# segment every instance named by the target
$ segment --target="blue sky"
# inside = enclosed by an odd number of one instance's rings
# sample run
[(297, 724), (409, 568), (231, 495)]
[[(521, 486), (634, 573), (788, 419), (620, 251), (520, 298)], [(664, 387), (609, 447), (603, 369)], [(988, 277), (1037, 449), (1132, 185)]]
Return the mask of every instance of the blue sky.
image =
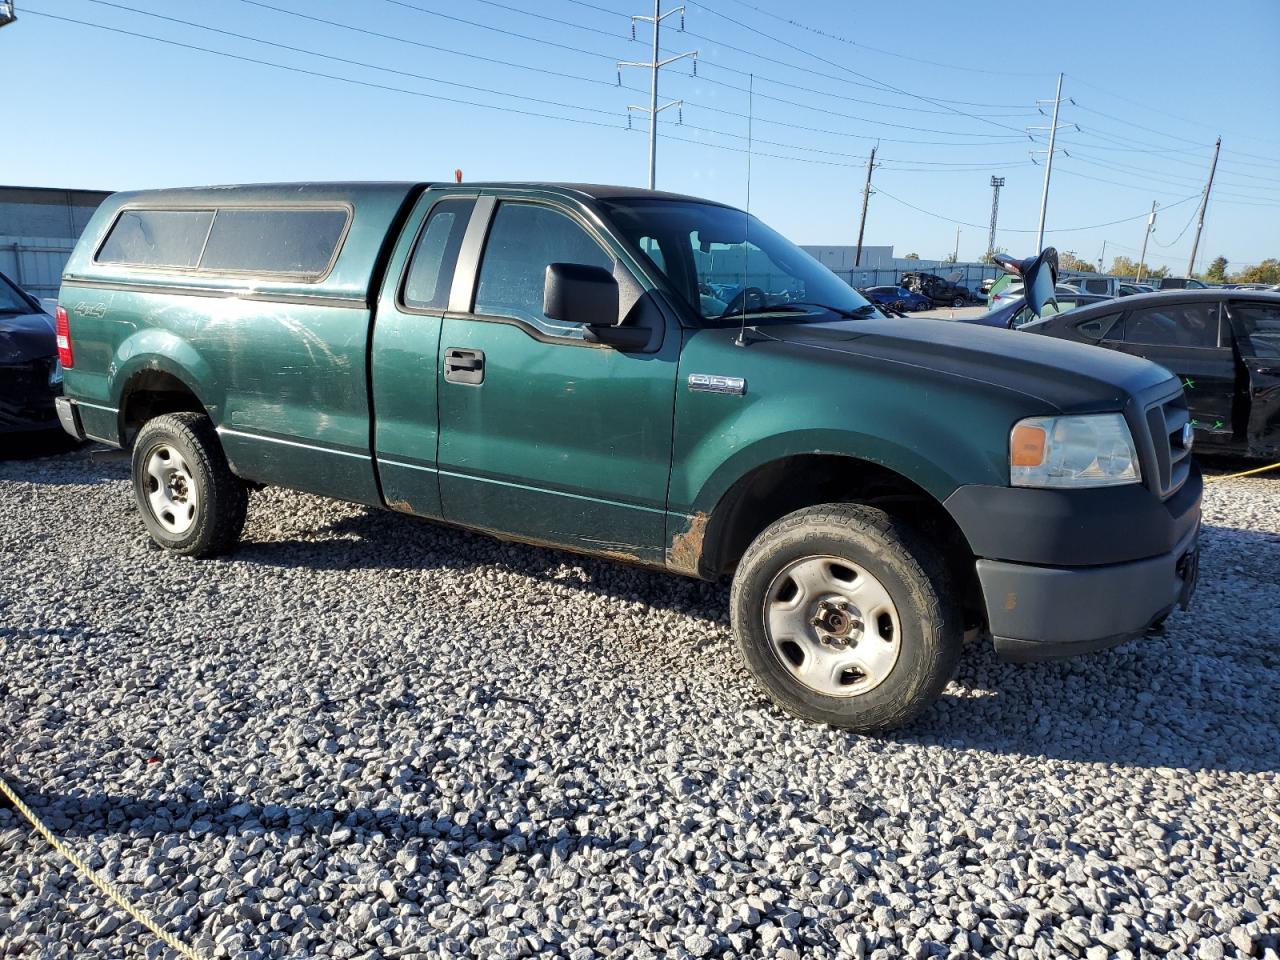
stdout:
[[(1236, 267), (1280, 254), (1280, 2), (1269, 0), (991, 5), (931, 2), (856, 4), (834, 0), (686, 0), (685, 33), (669, 18), (662, 46), (671, 53), (698, 50), (697, 77), (686, 59), (662, 72), (661, 97), (685, 99), (684, 111), (667, 110), (659, 127), (658, 186), (742, 205), (747, 197), (749, 84), (752, 88), (751, 207), (798, 243), (853, 243), (868, 149), (881, 138), (865, 241), (937, 259), (954, 249), (959, 219), (961, 260), (985, 251), (993, 175), (1005, 176), (997, 243), (1019, 254), (1032, 249), (1037, 221), (1043, 166), (1033, 165), (1025, 127), (1048, 124), (1034, 102), (1052, 97), (1057, 71), (1066, 72), (1061, 121), (1081, 126), (1060, 132), (1048, 213), (1047, 242), (1094, 261), (1120, 253), (1136, 257), (1152, 199), (1171, 208), (1159, 215), (1148, 260), (1183, 271), (1194, 231), (1191, 221), (1217, 133), (1224, 145), (1196, 267), (1221, 253)], [(0, 183), (113, 189), (293, 179), (447, 179), (460, 167), (467, 179), (548, 179), (645, 184), (648, 122), (638, 113), (627, 130), (627, 105), (648, 102), (648, 72), (624, 69), (619, 90), (615, 60), (648, 58), (647, 25), (633, 43), (627, 14), (652, 12), (649, 0), (172, 0), (18, 0), (19, 22), (0, 30), (7, 127), (33, 133), (31, 147), (5, 151)], [(301, 73), (86, 26), (86, 22), (292, 67)], [(145, 11), (242, 35), (238, 38), (151, 16)]]

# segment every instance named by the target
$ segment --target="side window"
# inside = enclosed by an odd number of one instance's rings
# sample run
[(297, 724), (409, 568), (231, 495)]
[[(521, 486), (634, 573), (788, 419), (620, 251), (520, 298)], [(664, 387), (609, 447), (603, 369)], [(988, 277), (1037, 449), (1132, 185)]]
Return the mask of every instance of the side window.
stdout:
[(1218, 346), (1218, 303), (1213, 302), (1175, 304), (1138, 310), (1130, 314), (1126, 320), (1124, 337), (1126, 342), (1133, 344), (1212, 348)]
[(96, 262), (130, 265), (177, 268), (193, 268), (197, 266), (215, 213), (211, 210), (125, 210), (119, 216), (98, 253)]
[(546, 268), (549, 263), (562, 262), (597, 266), (607, 270), (613, 270), (613, 260), (582, 227), (567, 215), (546, 205), (503, 201), (498, 207), (491, 226), (480, 268), (474, 308), (475, 313), (514, 317), (553, 333), (562, 334), (573, 328), (545, 317), (542, 312)]
[(263, 274), (297, 275), (314, 278), (326, 273), (347, 225), (349, 214), (346, 209), (250, 209), (220, 208), (216, 214), (199, 265), (201, 270)]
[(1112, 330), (1120, 314), (1110, 314), (1086, 320), (1077, 324), (1076, 330), (1085, 336), (1096, 339), (1116, 340), (1122, 338), (1123, 331), (1119, 328)]
[(454, 270), (465, 233), (475, 202), (474, 198), (446, 198), (433, 205), (418, 240), (406, 273), (401, 298), (403, 305), (411, 309), (447, 310)]
[(1280, 359), (1280, 307), (1261, 304), (1238, 304), (1231, 309), (1242, 339), (1240, 346), (1242, 355), (1254, 358)]

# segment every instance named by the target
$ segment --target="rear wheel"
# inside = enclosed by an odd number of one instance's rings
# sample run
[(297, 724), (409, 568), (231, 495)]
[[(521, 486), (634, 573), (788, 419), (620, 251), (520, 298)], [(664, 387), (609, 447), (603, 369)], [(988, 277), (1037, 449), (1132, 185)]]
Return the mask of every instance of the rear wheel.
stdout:
[(958, 295), (952, 298), (951, 305), (954, 307), (962, 307), (967, 303), (966, 298)]
[(212, 422), (203, 414), (185, 412), (165, 415), (149, 420), (138, 433), (132, 456), (132, 474), (136, 503), (152, 539), (167, 550), (189, 556), (204, 557), (225, 553), (235, 545), (243, 528), (247, 506), (247, 486), (230, 471)]
[(798, 717), (864, 732), (885, 731), (908, 722), (936, 699), (952, 675), (962, 642), (961, 613), (945, 589), (946, 579), (939, 557), (909, 527), (879, 509), (857, 504), (830, 504), (796, 511), (766, 529), (745, 553), (733, 583), (731, 602), (735, 639), (748, 669), (775, 703)]

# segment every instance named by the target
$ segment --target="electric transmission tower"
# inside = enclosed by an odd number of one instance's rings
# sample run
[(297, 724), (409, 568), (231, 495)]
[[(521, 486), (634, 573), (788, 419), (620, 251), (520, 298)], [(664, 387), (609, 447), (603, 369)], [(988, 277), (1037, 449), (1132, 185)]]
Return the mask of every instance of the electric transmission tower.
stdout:
[(1005, 177), (998, 177), (993, 175), (990, 180), (993, 191), (993, 196), (990, 221), (987, 254), (989, 259), (994, 253), (999, 197), (1000, 190), (1005, 184)]
[(662, 22), (669, 16), (680, 14), (682, 31), (685, 8), (681, 6), (665, 13), (661, 13), (661, 0), (654, 0), (653, 16), (635, 15), (631, 17), (633, 38), (637, 21), (652, 23), (652, 59), (648, 61), (618, 61), (618, 81), (621, 85), (621, 71), (625, 66), (650, 69), (651, 79), (651, 94), (649, 107), (628, 104), (628, 111), (639, 111), (647, 114), (649, 119), (649, 168), (648, 189), (655, 189), (656, 175), (657, 123), (658, 114), (672, 107), (682, 107), (683, 100), (673, 100), (659, 106), (658, 101), (659, 71), (664, 67), (687, 56), (693, 59), (693, 69), (696, 76), (697, 51), (689, 51), (660, 60), (660, 34)]

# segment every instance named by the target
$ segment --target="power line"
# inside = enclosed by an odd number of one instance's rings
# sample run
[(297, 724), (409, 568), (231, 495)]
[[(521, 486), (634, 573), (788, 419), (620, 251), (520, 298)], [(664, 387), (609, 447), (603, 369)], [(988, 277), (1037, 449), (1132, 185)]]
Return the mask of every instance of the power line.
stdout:
[[(932, 66), (991, 75), (997, 75), (1031, 77), (1043, 77), (1048, 74), (995, 70), (984, 67), (973, 67), (947, 63), (931, 59), (919, 58), (876, 47), (844, 37), (838, 34), (808, 25), (794, 19), (787, 18), (742, 0), (731, 0), (736, 4), (801, 30), (805, 31), (864, 50)], [(580, 2), (580, 0), (570, 0), (570, 2)]]
[[(985, 225), (960, 220), (923, 208), (897, 197), (880, 187), (877, 192), (904, 206), (926, 215), (954, 224), (982, 229)], [(1148, 212), (1103, 223), (1085, 226), (1047, 229), (1048, 233), (1077, 232), (1097, 229), (1148, 217)], [(1195, 194), (1164, 206), (1166, 210), (1199, 198), (1201, 194)], [(1002, 231), (1033, 234), (1037, 233), (1037, 228), (1018, 228), (1002, 227)]]
[[(921, 100), (942, 107), (946, 102), (907, 91), (853, 70), (838, 62), (830, 60), (780, 38), (771, 36), (750, 25), (713, 10), (697, 0), (687, 0), (691, 5), (695, 5), (752, 33), (834, 67), (844, 72), (875, 84), (873, 88), (889, 91), (905, 97)], [(688, 30), (689, 35), (743, 54), (814, 75), (849, 83), (850, 81), (795, 64), (742, 48), (717, 39), (703, 36)], [(1022, 131), (1003, 123), (950, 106), (950, 110), (959, 115), (1017, 133)]]
[[(552, 77), (638, 93), (646, 93), (642, 88), (585, 75), (560, 71), (474, 53), (311, 15), (258, 0), (238, 0), (243, 3), (295, 18), (385, 40), (468, 58), (481, 62), (533, 72)], [(1022, 142), (1021, 139), (979, 141), (970, 143), (902, 138), (876, 137), (844, 131), (833, 130), (766, 118), (756, 117), (757, 122), (815, 133), (864, 140), (882, 139), (886, 142), (923, 145), (972, 146), (983, 146)], [(740, 119), (746, 119), (741, 112), (686, 99), (687, 106)], [(766, 97), (789, 105), (818, 110), (826, 114), (864, 121), (862, 118), (793, 101)], [(739, 89), (734, 85), (712, 80), (711, 82), (734, 89)], [(587, 51), (578, 51), (606, 59), (610, 59), (605, 55)], [(529, 36), (525, 39), (543, 43), (541, 38)]]

